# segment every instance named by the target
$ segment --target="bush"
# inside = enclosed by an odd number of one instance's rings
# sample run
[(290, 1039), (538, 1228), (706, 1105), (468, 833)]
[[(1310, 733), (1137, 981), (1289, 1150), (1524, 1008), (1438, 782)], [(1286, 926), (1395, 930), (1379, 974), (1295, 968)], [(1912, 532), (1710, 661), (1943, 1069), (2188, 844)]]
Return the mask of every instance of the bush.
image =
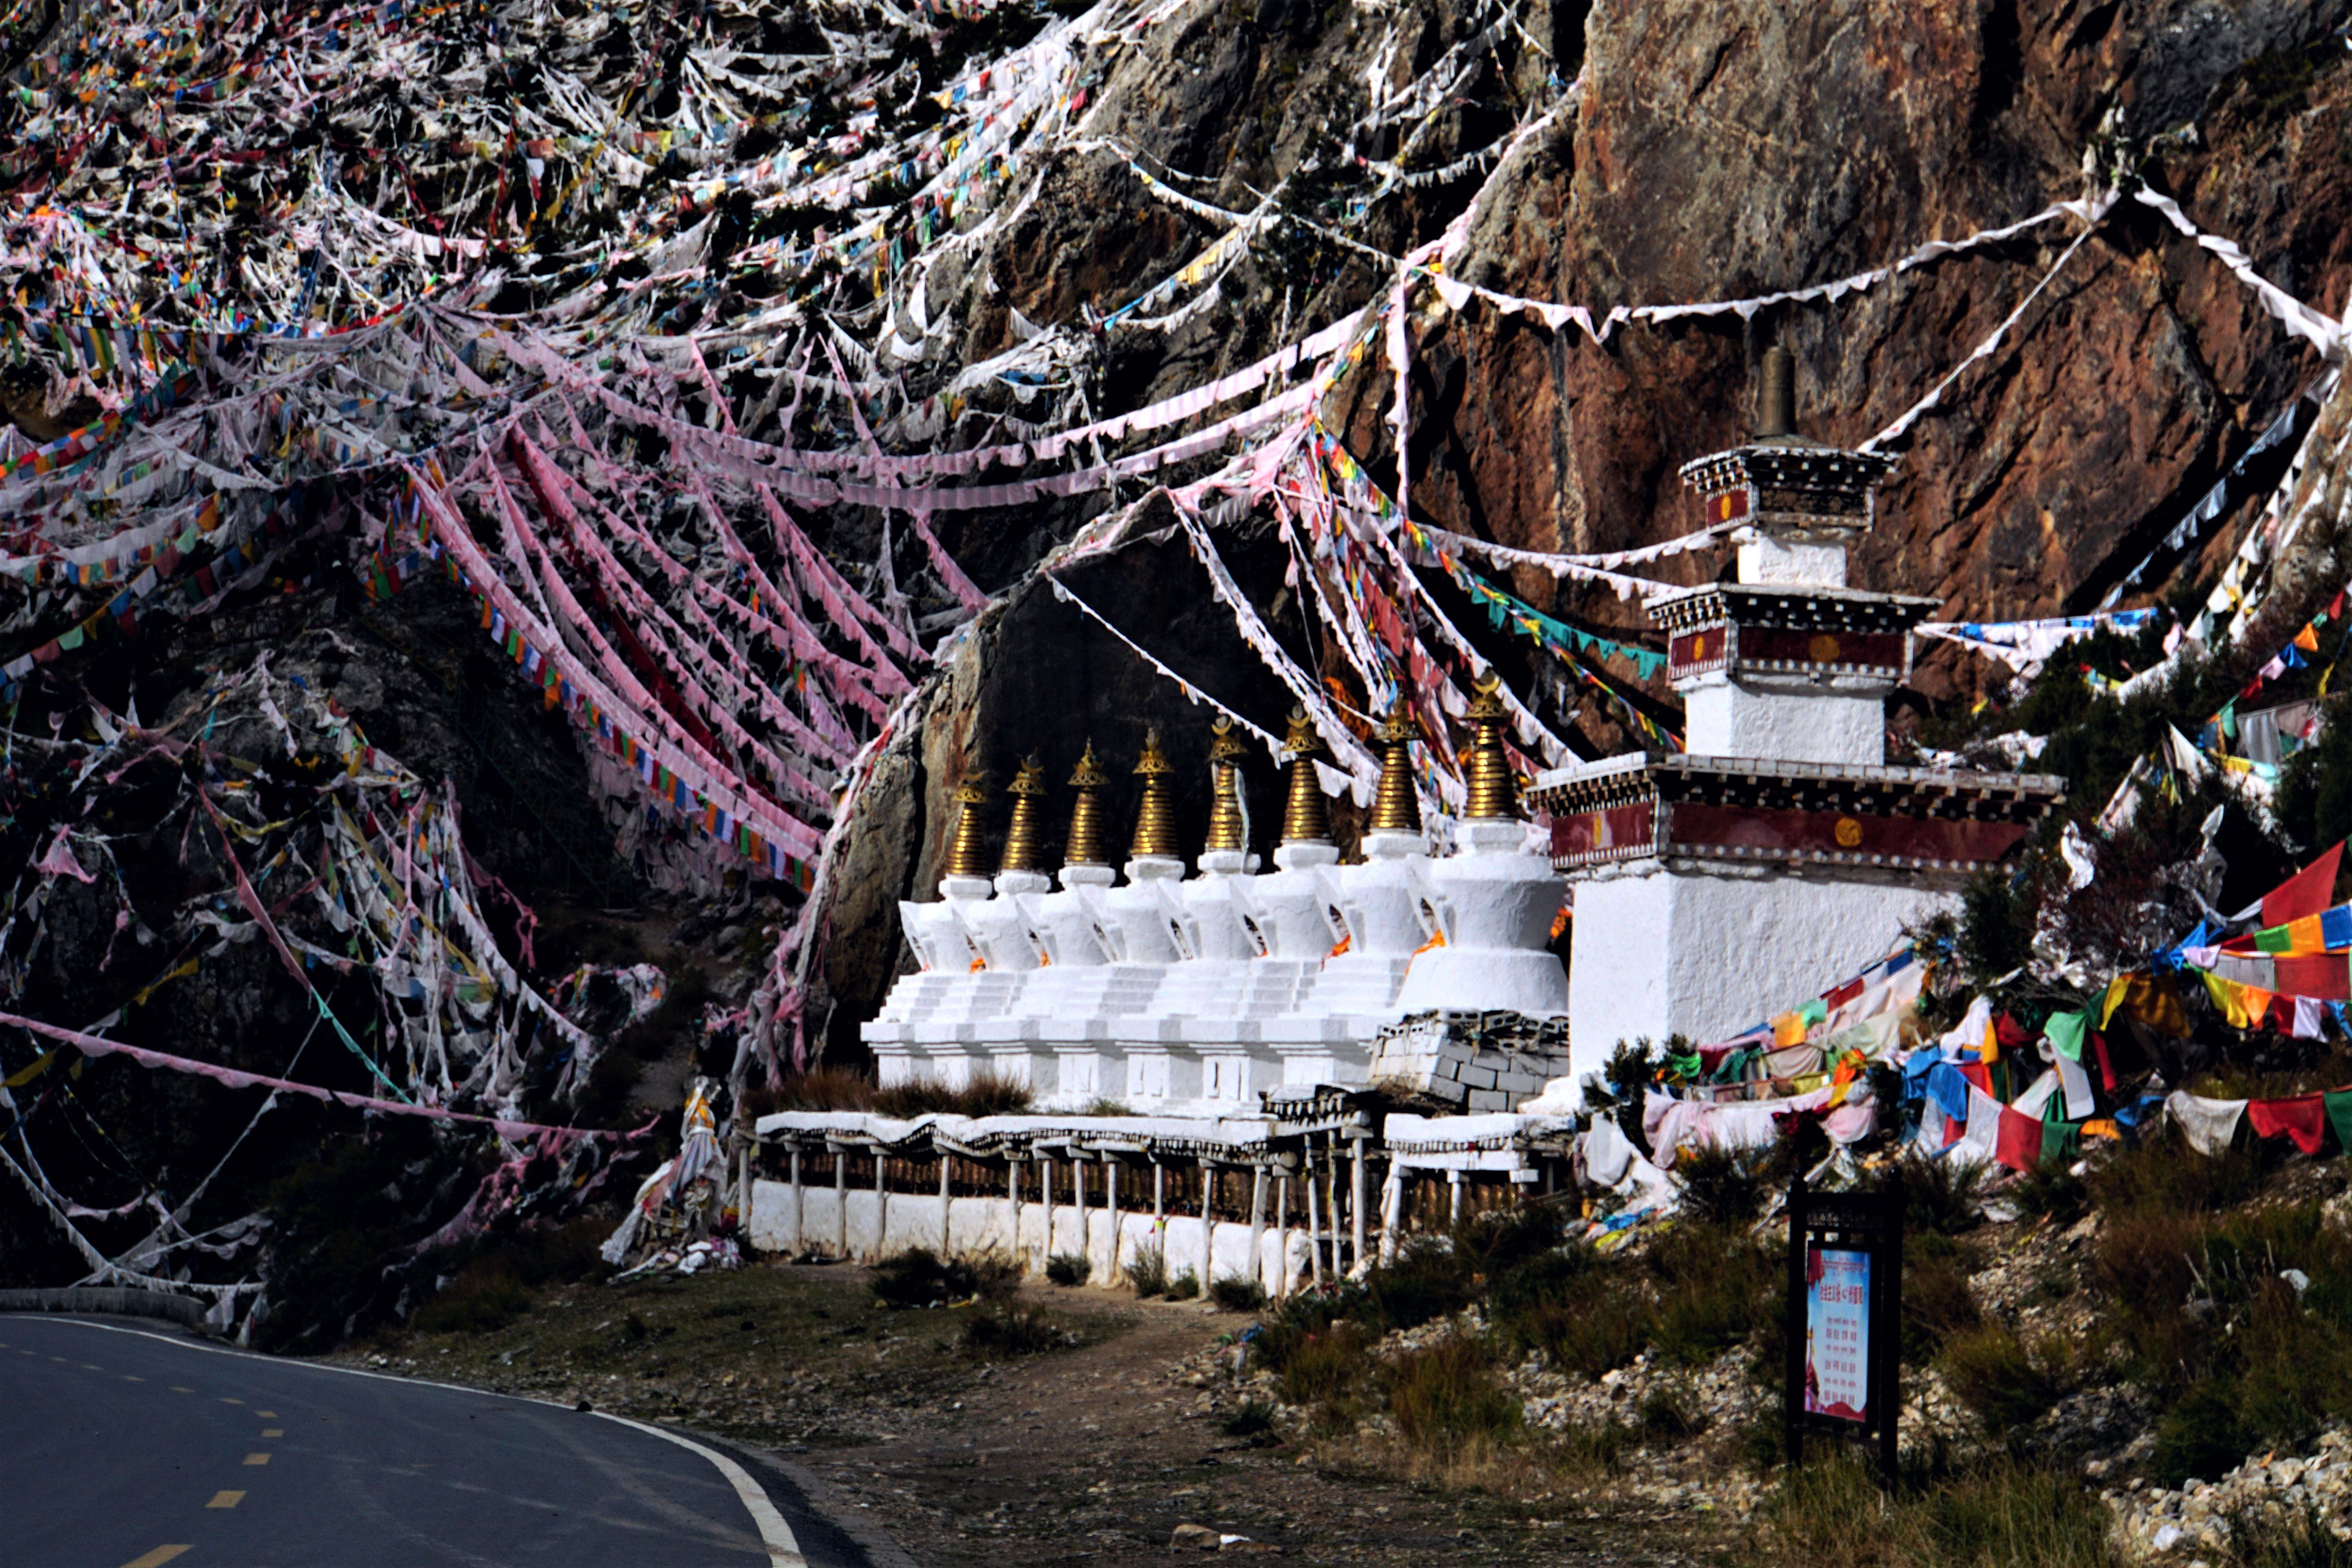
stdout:
[(782, 1079), (777, 1085), (748, 1087), (743, 1096), (742, 1110), (755, 1121), (759, 1116), (782, 1110), (824, 1111), (873, 1110), (877, 1089), (871, 1078), (839, 1068), (818, 1067)]
[(497, 1331), (530, 1310), (535, 1303), (535, 1296), (504, 1260), (484, 1259), (468, 1266), (412, 1315), (410, 1326), (421, 1332), (488, 1332)]
[(2338, 1538), (2327, 1519), (2306, 1506), (2299, 1511), (2264, 1516), (2243, 1510), (2226, 1517), (2228, 1548), (2226, 1561), (2235, 1568), (2352, 1568), (2352, 1543)]
[(1247, 1438), (1271, 1434), (1273, 1428), (1272, 1409), (1263, 1403), (1254, 1400), (1245, 1403), (1239, 1410), (1222, 1424), (1223, 1432), (1229, 1436)]
[(1990, 1321), (1952, 1336), (1940, 1357), (1945, 1377), (1956, 1398), (1982, 1421), (1989, 1434), (1998, 1439), (2015, 1436), (2036, 1422), (2065, 1391), (2053, 1363), (2060, 1359), (2058, 1346), (2047, 1343), (2032, 1352), (2005, 1325)]
[(1444, 1239), (1417, 1237), (1401, 1247), (1391, 1263), (1370, 1269), (1363, 1283), (1363, 1297), (1381, 1327), (1402, 1330), (1413, 1328), (1459, 1310), (1469, 1304), (1475, 1293), (1468, 1261)]
[(1765, 1194), (1759, 1169), (1762, 1163), (1758, 1153), (1713, 1145), (1684, 1148), (1676, 1157), (1671, 1176), (1681, 1195), (1681, 1213), (1698, 1223), (1728, 1227), (1751, 1223), (1762, 1210)]
[[(1342, 1320), (1283, 1343), (1266, 1363), (1279, 1375), (1285, 1401), (1296, 1405), (1343, 1405), (1363, 1394), (1371, 1370), (1372, 1335), (1358, 1323)], [(1262, 1357), (1267, 1356), (1273, 1336), (1263, 1334), (1253, 1349)]]
[(1179, 1273), (1167, 1284), (1166, 1294), (1171, 1300), (1185, 1300), (1196, 1298), (1200, 1293), (1199, 1280), (1195, 1271), (1188, 1268)]
[(1910, 1234), (1961, 1235), (1981, 1223), (1979, 1189), (1986, 1173), (1984, 1164), (1952, 1155), (1938, 1160), (1914, 1152), (1906, 1153), (1896, 1167), (1906, 1201), (1906, 1229)]
[(1234, 1312), (1256, 1312), (1266, 1304), (1266, 1293), (1257, 1280), (1236, 1275), (1227, 1275), (1213, 1280), (1209, 1298), (1219, 1310)]
[(895, 1308), (919, 1308), (980, 1298), (996, 1298), (1009, 1294), (1017, 1283), (1019, 1268), (1009, 1260), (993, 1258), (941, 1259), (927, 1248), (916, 1247), (874, 1265), (870, 1284), (876, 1298), (885, 1305)]
[(2069, 1226), (2081, 1217), (2090, 1204), (2090, 1190), (2085, 1181), (2058, 1161), (2044, 1161), (2012, 1184), (2007, 1194), (2021, 1216), (2035, 1216), (2059, 1226)]
[(1459, 1444), (1467, 1439), (1499, 1440), (1517, 1432), (1521, 1418), (1520, 1405), (1496, 1381), (1490, 1353), (1481, 1340), (1454, 1334), (1428, 1346), (1403, 1352), (1383, 1370), (1389, 1410), (1403, 1437), (1423, 1447)]
[(1951, 1257), (1935, 1257), (1906, 1261), (1902, 1295), (1903, 1359), (1916, 1364), (1930, 1361), (1954, 1338), (1979, 1329), (1984, 1320), (1969, 1289), (1966, 1273)]
[(1640, 1413), (1639, 1431), (1644, 1442), (1665, 1447), (1678, 1446), (1705, 1431), (1709, 1422), (1703, 1410), (1694, 1410), (1686, 1401), (1684, 1391), (1664, 1384), (1653, 1388), (1644, 1399)]
[(1669, 1228), (1641, 1257), (1655, 1301), (1654, 1348), (1669, 1364), (1696, 1364), (1747, 1339), (1768, 1320), (1785, 1283), (1785, 1267), (1776, 1247), (1761, 1243), (1741, 1231), (1724, 1231), (1693, 1224)]
[(1032, 1354), (1076, 1343), (1077, 1338), (1046, 1312), (1007, 1303), (996, 1303), (971, 1315), (963, 1327), (963, 1349), (978, 1358)]
[(1030, 1110), (1034, 1098), (1027, 1086), (989, 1071), (975, 1075), (959, 1088), (933, 1080), (916, 1081), (873, 1090), (871, 1109), (880, 1115), (908, 1119), (924, 1114), (955, 1114), (973, 1117), (1018, 1114)]
[(1832, 1455), (1789, 1474), (1771, 1507), (1767, 1556), (1792, 1566), (1832, 1563), (1853, 1568), (2115, 1568), (2119, 1561), (2107, 1539), (2109, 1513), (2099, 1499), (2066, 1475), (2000, 1459), (1958, 1474), (1906, 1477), (1892, 1500), (1885, 1497), (1871, 1468), (1849, 1456)]
[(1091, 1259), (1083, 1253), (1062, 1252), (1051, 1255), (1047, 1262), (1045, 1272), (1050, 1282), (1061, 1287), (1076, 1287), (1085, 1285), (1091, 1276)]
[(1170, 1286), (1164, 1247), (1155, 1243), (1136, 1249), (1125, 1270), (1128, 1280), (1139, 1297), (1147, 1299), (1169, 1293)]

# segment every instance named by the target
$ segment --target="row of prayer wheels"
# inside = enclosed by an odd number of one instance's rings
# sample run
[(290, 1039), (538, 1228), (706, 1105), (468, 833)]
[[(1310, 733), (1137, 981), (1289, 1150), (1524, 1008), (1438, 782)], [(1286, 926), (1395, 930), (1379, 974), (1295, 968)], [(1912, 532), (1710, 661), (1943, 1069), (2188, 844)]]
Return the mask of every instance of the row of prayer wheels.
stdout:
[[(1481, 680), (1468, 710), (1474, 739), (1464, 766), (1467, 819), (1507, 819), (1517, 816), (1517, 790), (1501, 734), (1507, 712), (1492, 675)], [(1420, 835), (1423, 826), (1409, 750), (1420, 728), (1400, 697), (1378, 729), (1381, 764), (1369, 826), (1370, 832)], [(1330, 843), (1329, 808), (1313, 764), (1328, 752), (1304, 709), (1293, 708), (1286, 744), (1289, 752), (1282, 838), (1285, 843)], [(1246, 816), (1239, 764), (1248, 747), (1230, 718), (1220, 716), (1211, 727), (1212, 797), (1204, 850), (1245, 851)], [(1144, 780), (1129, 858), (1181, 858), (1169, 776), (1173, 773), (1155, 728), (1150, 731), (1132, 773)], [(1108, 825), (1101, 795), (1111, 782), (1089, 740), (1068, 783), (1076, 792), (1064, 857), (1066, 866), (1110, 865)], [(1047, 785), (1042, 763), (1034, 755), (1024, 762), (1007, 790), (1014, 804), (998, 872), (1045, 872), (1042, 834)], [(944, 873), (950, 877), (987, 878), (982, 816), (990, 802), (983, 777), (967, 776), (956, 792), (959, 811)]]

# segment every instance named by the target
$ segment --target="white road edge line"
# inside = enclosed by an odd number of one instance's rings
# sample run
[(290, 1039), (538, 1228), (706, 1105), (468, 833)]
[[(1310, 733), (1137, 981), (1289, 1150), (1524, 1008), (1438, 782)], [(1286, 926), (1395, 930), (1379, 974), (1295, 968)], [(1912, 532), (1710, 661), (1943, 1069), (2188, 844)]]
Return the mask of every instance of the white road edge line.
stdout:
[(668, 1441), (694, 1452), (711, 1463), (733, 1486), (744, 1506), (755, 1521), (769, 1549), (772, 1568), (808, 1568), (789, 1525), (754, 1479), (731, 1458), (676, 1432), (598, 1409), (592, 1413), (601, 1417)]
[[(771, 1568), (808, 1568), (789, 1525), (758, 1482), (731, 1458), (679, 1434), (597, 1409), (591, 1413), (688, 1448), (715, 1466), (732, 1487), (758, 1527), (769, 1552)], [(187, 1350), (262, 1362), (272, 1366), (312, 1369), (415, 1386), (434, 1387), (478, 1396), (539, 1404), (551, 1409), (572, 1411), (573, 1406), (525, 1394), (498, 1394), (486, 1390), (425, 1378), (412, 1378), (320, 1362), (287, 1360), (207, 1344), (127, 1326), (89, 1321), (60, 1314), (12, 1312), (0, 1316), (69, 1324), (145, 1338)]]

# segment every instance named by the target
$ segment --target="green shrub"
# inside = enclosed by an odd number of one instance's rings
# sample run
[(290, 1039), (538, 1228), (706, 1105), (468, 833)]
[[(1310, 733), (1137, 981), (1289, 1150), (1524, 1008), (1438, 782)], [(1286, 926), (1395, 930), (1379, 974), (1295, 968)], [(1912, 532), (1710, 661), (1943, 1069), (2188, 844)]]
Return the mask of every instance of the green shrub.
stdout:
[(1906, 1232), (1915, 1236), (1929, 1234), (1956, 1237), (1981, 1224), (1979, 1190), (1986, 1172), (1984, 1164), (1952, 1154), (1937, 1160), (1914, 1152), (1906, 1154), (1895, 1168), (1905, 1197)]
[(1667, 1447), (1678, 1446), (1705, 1431), (1709, 1422), (1704, 1411), (1693, 1408), (1686, 1397), (1686, 1391), (1664, 1384), (1654, 1386), (1644, 1398), (1639, 1415), (1639, 1433), (1645, 1443)]
[(2352, 1568), (2352, 1542), (2339, 1538), (2328, 1520), (2307, 1506), (2296, 1512), (2267, 1516), (2242, 1510), (2226, 1516), (2228, 1548), (2225, 1560), (2233, 1568)]
[(1171, 1292), (1164, 1248), (1156, 1243), (1136, 1249), (1125, 1269), (1128, 1280), (1139, 1297), (1148, 1299)]
[(1213, 1280), (1209, 1298), (1219, 1310), (1234, 1312), (1255, 1312), (1265, 1305), (1266, 1296), (1262, 1285), (1255, 1279), (1237, 1275), (1227, 1275)]
[(1091, 1258), (1083, 1253), (1061, 1252), (1049, 1256), (1045, 1271), (1048, 1279), (1056, 1286), (1076, 1287), (1083, 1285), (1091, 1278)]
[(980, 1298), (994, 1298), (1009, 1294), (1018, 1282), (1019, 1266), (997, 1258), (958, 1258), (942, 1259), (927, 1248), (915, 1247), (874, 1265), (869, 1284), (877, 1300), (892, 1308), (921, 1308)]
[(1264, 1363), (1277, 1373), (1285, 1400), (1292, 1405), (1343, 1405), (1362, 1395), (1370, 1376), (1372, 1335), (1358, 1323), (1345, 1320), (1277, 1342), (1273, 1335), (1262, 1335), (1254, 1349), (1263, 1358), (1279, 1343), (1278, 1352)]
[(535, 1303), (535, 1295), (503, 1260), (484, 1259), (468, 1266), (412, 1315), (410, 1326), (421, 1332), (488, 1332), (497, 1331), (529, 1311)]
[(975, 1312), (965, 1321), (962, 1345), (968, 1353), (980, 1357), (1034, 1354), (1076, 1342), (1076, 1337), (1047, 1312), (1001, 1301)]
[(1758, 1153), (1716, 1145), (1684, 1148), (1676, 1156), (1671, 1177), (1680, 1194), (1680, 1211), (1691, 1220), (1708, 1226), (1735, 1226), (1753, 1222), (1762, 1209), (1766, 1191), (1759, 1171), (1762, 1163)]
[(1870, 1468), (1852, 1454), (1832, 1453), (1787, 1475), (1768, 1512), (1770, 1532), (1763, 1543), (1767, 1560), (1794, 1567), (1834, 1563), (1842, 1568), (2118, 1568), (2119, 1561), (2107, 1538), (2109, 1513), (2100, 1500), (2067, 1475), (2001, 1459), (1954, 1474), (1907, 1476), (1890, 1500)]
[(1031, 1110), (1034, 1098), (1027, 1086), (992, 1072), (985, 1071), (972, 1076), (964, 1085), (952, 1087), (935, 1080), (919, 1080), (873, 1090), (870, 1109), (884, 1116), (909, 1118), (925, 1114), (955, 1114), (973, 1117), (1020, 1114)]
[(2001, 1439), (2019, 1434), (2040, 1418), (2065, 1391), (2053, 1362), (2059, 1357), (2055, 1344), (2029, 1349), (2009, 1328), (1996, 1322), (1988, 1322), (1953, 1335), (1945, 1346), (1939, 1363), (1956, 1399), (1980, 1418), (1990, 1435)]
[(1521, 1418), (1519, 1404), (1496, 1382), (1489, 1352), (1479, 1339), (1456, 1334), (1400, 1355), (1381, 1372), (1390, 1412), (1405, 1440), (1423, 1447), (1455, 1445), (1471, 1438), (1501, 1439), (1517, 1432)]
[(1916, 1364), (1932, 1360), (1952, 1338), (1979, 1329), (1984, 1320), (1969, 1286), (1967, 1273), (1949, 1257), (1906, 1260), (1902, 1285), (1903, 1358)]
[(1199, 1280), (1196, 1272), (1189, 1268), (1181, 1271), (1168, 1283), (1166, 1293), (1171, 1300), (1185, 1300), (1196, 1298), (1200, 1293)]
[(1785, 1266), (1778, 1249), (1745, 1233), (1685, 1224), (1664, 1231), (1640, 1258), (1654, 1298), (1654, 1346), (1668, 1364), (1696, 1365), (1748, 1339), (1767, 1321), (1786, 1283)]
[(1370, 1270), (1364, 1281), (1365, 1298), (1381, 1325), (1394, 1329), (1411, 1329), (1462, 1310), (1475, 1299), (1475, 1289), (1468, 1261), (1443, 1239), (1418, 1237), (1400, 1247), (1392, 1262)]
[(2217, 1479), (2244, 1460), (2250, 1439), (2238, 1419), (2235, 1388), (2226, 1380), (2217, 1379), (2187, 1389), (2168, 1403), (2157, 1424), (2156, 1441), (2148, 1463), (2150, 1476), (2160, 1487), (2178, 1488), (2192, 1478)]
[(2057, 1226), (2069, 1226), (2081, 1217), (2090, 1204), (2090, 1190), (2084, 1179), (2074, 1175), (2061, 1161), (2053, 1160), (2043, 1162), (2011, 1185), (2007, 1195), (2021, 1217), (2040, 1217)]

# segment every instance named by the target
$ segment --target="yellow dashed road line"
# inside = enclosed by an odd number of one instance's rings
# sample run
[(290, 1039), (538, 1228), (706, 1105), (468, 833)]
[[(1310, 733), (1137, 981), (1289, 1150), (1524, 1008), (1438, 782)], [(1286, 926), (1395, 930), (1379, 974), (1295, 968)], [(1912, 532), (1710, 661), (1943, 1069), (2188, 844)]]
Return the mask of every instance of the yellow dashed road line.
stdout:
[(260, 1435), (267, 1438), (272, 1438), (282, 1437), (284, 1434), (282, 1428), (264, 1428)]
[(190, 1550), (188, 1544), (169, 1544), (160, 1546), (123, 1565), (123, 1568), (159, 1568)]
[(270, 1459), (270, 1454), (267, 1452), (248, 1453), (244, 1462), (247, 1466), (267, 1466)]
[(172, 1385), (172, 1391), (185, 1394), (194, 1394), (195, 1390), (179, 1385)]
[(125, 1381), (143, 1382), (143, 1379), (136, 1374), (120, 1374)]
[(230, 1396), (220, 1396), (220, 1402), (234, 1405), (241, 1405), (245, 1403), (240, 1399)]
[(257, 1410), (255, 1413), (257, 1417), (265, 1419), (276, 1419), (276, 1412), (263, 1410)]
[(244, 1490), (223, 1489), (218, 1491), (205, 1506), (209, 1509), (231, 1509), (236, 1507), (247, 1494)]

